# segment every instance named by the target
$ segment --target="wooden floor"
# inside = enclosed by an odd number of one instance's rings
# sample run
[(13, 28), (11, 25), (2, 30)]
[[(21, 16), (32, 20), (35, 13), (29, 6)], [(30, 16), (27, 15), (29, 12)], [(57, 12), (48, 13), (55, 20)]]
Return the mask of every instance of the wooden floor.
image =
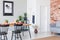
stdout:
[(60, 37), (58, 36), (52, 36), (50, 37), (43, 38), (33, 39), (36, 40), (60, 40)]

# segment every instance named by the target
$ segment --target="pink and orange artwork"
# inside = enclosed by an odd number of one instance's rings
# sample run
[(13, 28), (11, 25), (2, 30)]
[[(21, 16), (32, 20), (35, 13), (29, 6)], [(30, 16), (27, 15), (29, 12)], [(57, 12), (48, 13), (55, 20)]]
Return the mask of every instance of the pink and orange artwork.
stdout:
[(60, 0), (50, 0), (50, 19), (51, 23), (55, 23), (55, 22), (60, 20)]

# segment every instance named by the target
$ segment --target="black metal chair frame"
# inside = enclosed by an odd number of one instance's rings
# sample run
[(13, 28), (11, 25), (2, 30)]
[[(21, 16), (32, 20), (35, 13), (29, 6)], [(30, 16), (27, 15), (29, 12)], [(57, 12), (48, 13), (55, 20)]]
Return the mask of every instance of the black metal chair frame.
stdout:
[[(8, 32), (0, 32), (1, 40), (2, 40), (2, 35), (4, 38), (4, 40), (8, 40), (7, 36)], [(9, 27), (9, 23), (8, 25), (0, 25), (0, 27)], [(4, 29), (3, 28), (3, 30), (4, 30)]]
[[(21, 31), (22, 30), (17, 30), (17, 27), (20, 26), (21, 28), (21, 25), (15, 24), (14, 23), (14, 27), (16, 27), (14, 31), (12, 31), (12, 35), (11, 40), (13, 39), (14, 34), (15, 34), (15, 40), (16, 40), (16, 38), (17, 38), (21, 37), (19, 38), (22, 40), (21, 33), (20, 35)], [(19, 37), (18, 37), (18, 36), (19, 36)]]
[[(31, 35), (30, 28), (29, 26), (25, 26), (27, 28), (28, 27), (28, 30), (25, 30), (29, 32), (30, 37), (31, 39)], [(22, 28), (23, 35), (24, 37), (24, 28), (23, 30), (24, 25)]]

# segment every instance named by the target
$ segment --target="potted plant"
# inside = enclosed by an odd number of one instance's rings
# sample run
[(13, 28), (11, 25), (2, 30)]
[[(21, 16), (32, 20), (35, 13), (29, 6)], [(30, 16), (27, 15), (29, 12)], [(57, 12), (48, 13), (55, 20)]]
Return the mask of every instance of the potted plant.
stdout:
[(19, 16), (19, 21), (23, 20), (22, 19), (22, 16)]
[(34, 33), (37, 34), (38, 32), (38, 26), (36, 25), (34, 25)]
[(24, 23), (24, 17), (21, 22)]
[(27, 13), (24, 13), (24, 16), (27, 17)]
[(8, 20), (7, 19), (2, 23), (5, 25), (9, 24), (8, 23)]
[(16, 23), (19, 23), (19, 20), (17, 18)]
[(8, 20), (5, 20), (5, 23), (8, 23)]
[(24, 13), (24, 23), (27, 23), (27, 13)]

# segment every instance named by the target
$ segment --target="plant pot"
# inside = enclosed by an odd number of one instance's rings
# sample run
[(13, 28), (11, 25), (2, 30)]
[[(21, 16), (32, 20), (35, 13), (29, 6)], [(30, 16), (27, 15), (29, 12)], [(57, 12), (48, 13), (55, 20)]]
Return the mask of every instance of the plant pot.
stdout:
[(36, 30), (35, 28), (34, 33), (37, 34), (38, 32), (37, 28)]

